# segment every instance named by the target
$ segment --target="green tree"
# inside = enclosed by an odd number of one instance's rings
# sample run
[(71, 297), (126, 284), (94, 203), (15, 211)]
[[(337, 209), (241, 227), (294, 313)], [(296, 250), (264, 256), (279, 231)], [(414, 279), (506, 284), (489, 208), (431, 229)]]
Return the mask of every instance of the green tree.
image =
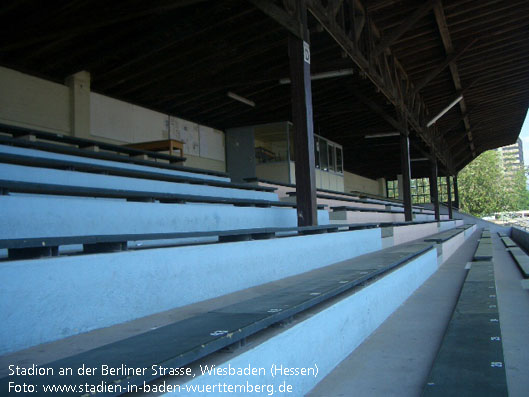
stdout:
[(509, 210), (516, 211), (522, 210), (529, 209), (528, 192), (526, 186), (526, 179), (525, 170), (522, 168), (516, 170), (511, 179), (506, 179), (506, 182), (509, 201)]
[(483, 153), (466, 166), (458, 175), (458, 184), (461, 210), (476, 216), (482, 216), (489, 215), (495, 212), (500, 212), (509, 210), (513, 205), (513, 196), (508, 189), (507, 184), (502, 172), (500, 160), (498, 152), (494, 151), (488, 151)]

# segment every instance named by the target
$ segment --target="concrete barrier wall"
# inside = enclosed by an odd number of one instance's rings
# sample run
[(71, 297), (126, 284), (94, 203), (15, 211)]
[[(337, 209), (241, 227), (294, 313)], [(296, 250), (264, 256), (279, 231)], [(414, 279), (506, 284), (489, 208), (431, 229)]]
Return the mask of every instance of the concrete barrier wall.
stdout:
[(6, 262), (0, 264), (0, 279), (9, 280), (0, 290), (0, 318), (4, 319), (0, 332), (0, 354), (10, 352), (99, 328), (113, 325), (163, 311), (201, 301), (305, 272), (381, 249), (380, 228), (354, 231), (281, 238), (266, 240), (153, 249), (117, 253), (86, 255)]
[(529, 250), (529, 233), (526, 231), (520, 228), (516, 227), (512, 227), (511, 230), (510, 236), (516, 243), (527, 251)]
[[(272, 227), (297, 227), (297, 214), (295, 208), (275, 208), (239, 207), (230, 205), (200, 204), (176, 204), (128, 202), (121, 200), (57, 197), (15, 196), (0, 196), (0, 218), (2, 222), (0, 229), (0, 238), (6, 239), (13, 238), (46, 237), (109, 234), (214, 231)], [(329, 223), (328, 212), (321, 209), (318, 213), (318, 221), (322, 226)]]
[(442, 221), (444, 222), (439, 222), (439, 232), (450, 229), (454, 228), (456, 226), (456, 222), (454, 221)]
[(441, 255), (439, 258), (439, 265), (443, 264), (464, 242), (466, 238), (464, 232), (463, 232), (446, 241), (441, 244)]
[(258, 182), (257, 185), (259, 186), (276, 188), (276, 191), (275, 191), (279, 198), (288, 197), (287, 193), (296, 191), (295, 187), (291, 187), (277, 184), (273, 184), (264, 182)]
[(393, 239), (394, 245), (396, 245), (415, 240), (430, 235), (434, 234), (438, 232), (438, 226), (436, 222), (431, 223), (414, 225), (400, 226), (393, 228)]
[(400, 222), (404, 221), (404, 214), (398, 213), (389, 213), (371, 212), (349, 211), (334, 211), (329, 214), (329, 217), (332, 223), (358, 223), (381, 222)]
[(424, 214), (420, 213), (422, 214), (414, 214), (414, 219), (417, 221), (430, 221), (435, 220), (435, 216), (433, 215), (428, 214)]
[[(385, 210), (385, 205), (358, 202), (354, 202), (338, 199), (340, 198), (332, 199), (317, 198), (317, 204), (326, 205), (324, 206), (331, 207), (344, 206), (364, 208), (379, 210)], [(281, 201), (287, 202), (291, 202), (296, 203), (296, 197), (287, 197), (281, 198)]]
[(478, 226), (474, 225), (473, 226), (465, 230), (465, 239), (469, 237), (468, 236), (472, 235), (475, 231), (476, 231), (477, 227)]
[[(300, 396), (306, 394), (334, 368), (353, 351), (379, 326), (420, 286), (437, 270), (436, 251), (432, 249), (392, 272), (374, 283), (343, 299), (327, 309), (317, 313), (268, 340), (218, 366), (226, 369), (230, 366), (237, 368), (242, 368), (259, 363), (259, 367), (266, 367), (266, 374), (261, 376), (198, 376), (186, 384), (192, 386), (222, 383), (232, 384), (268, 384), (273, 386), (277, 395), (288, 395), (279, 393), (279, 386), (285, 382), (293, 387), (290, 395)], [(270, 369), (273, 364), (289, 368), (312, 367), (318, 366), (318, 376), (270, 376)], [(191, 395), (187, 394), (181, 389), (179, 395)], [(173, 381), (179, 383), (180, 378)]]

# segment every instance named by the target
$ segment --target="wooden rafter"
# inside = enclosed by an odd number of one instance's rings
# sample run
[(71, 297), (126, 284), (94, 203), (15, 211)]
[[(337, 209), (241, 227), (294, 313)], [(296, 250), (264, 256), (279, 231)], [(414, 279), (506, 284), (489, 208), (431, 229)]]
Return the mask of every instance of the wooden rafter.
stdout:
[[(454, 49), (443, 6), (442, 0), (438, 0), (434, 6), (434, 14), (447, 57), (454, 55)], [(464, 97), (459, 103), (459, 106), (462, 114), (466, 115), (463, 119), (468, 138), (470, 144), (472, 144), (472, 135), (470, 121), (468, 115), (466, 102)], [(456, 91), (462, 91), (462, 85), (456, 61), (449, 63), (449, 67), (453, 82)], [(471, 145), (472, 156), (476, 157), (475, 149), (474, 151)]]

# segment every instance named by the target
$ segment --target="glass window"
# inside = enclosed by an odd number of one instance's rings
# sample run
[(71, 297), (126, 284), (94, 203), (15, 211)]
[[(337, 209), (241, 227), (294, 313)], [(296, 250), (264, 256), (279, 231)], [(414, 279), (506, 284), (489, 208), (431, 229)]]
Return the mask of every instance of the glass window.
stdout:
[(341, 173), (343, 173), (343, 167), (342, 148), (340, 147), (336, 147), (336, 172)]
[(320, 168), (320, 155), (319, 138), (316, 136), (314, 136), (314, 142), (315, 160), (315, 166), (316, 168)]
[(320, 168), (325, 171), (329, 170), (328, 169), (328, 156), (327, 141), (323, 139), (319, 139), (320, 161)]
[(396, 180), (391, 180), (386, 182), (387, 184), (387, 197), (392, 198), (398, 198), (398, 181)]
[(329, 171), (335, 171), (335, 149), (334, 145), (332, 145), (328, 144), (328, 165)]

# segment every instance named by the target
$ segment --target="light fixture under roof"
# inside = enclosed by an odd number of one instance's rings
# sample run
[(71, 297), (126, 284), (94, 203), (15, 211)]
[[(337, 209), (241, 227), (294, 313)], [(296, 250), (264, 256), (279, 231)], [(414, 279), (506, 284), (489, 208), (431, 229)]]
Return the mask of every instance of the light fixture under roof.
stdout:
[(438, 118), (439, 119), (445, 114), (453, 107), (463, 99), (463, 95), (460, 95), (454, 100), (437, 115), (428, 122), (427, 125), (428, 129), (430, 127), (437, 122)]
[(395, 136), (399, 136), (401, 134), (398, 132), (390, 132), (386, 133), (378, 133), (365, 135), (364, 139), (365, 138), (367, 139), (380, 138), (391, 137)]
[[(311, 80), (318, 80), (330, 78), (346, 76), (355, 74), (353, 69), (340, 69), (333, 71), (325, 72), (314, 74), (311, 75)], [(283, 78), (279, 80), (279, 84), (289, 84), (291, 83), (291, 79), (289, 78)]]
[(232, 92), (227, 92), (227, 96), (233, 99), (252, 107), (254, 107), (256, 106), (255, 102), (236, 94)]

